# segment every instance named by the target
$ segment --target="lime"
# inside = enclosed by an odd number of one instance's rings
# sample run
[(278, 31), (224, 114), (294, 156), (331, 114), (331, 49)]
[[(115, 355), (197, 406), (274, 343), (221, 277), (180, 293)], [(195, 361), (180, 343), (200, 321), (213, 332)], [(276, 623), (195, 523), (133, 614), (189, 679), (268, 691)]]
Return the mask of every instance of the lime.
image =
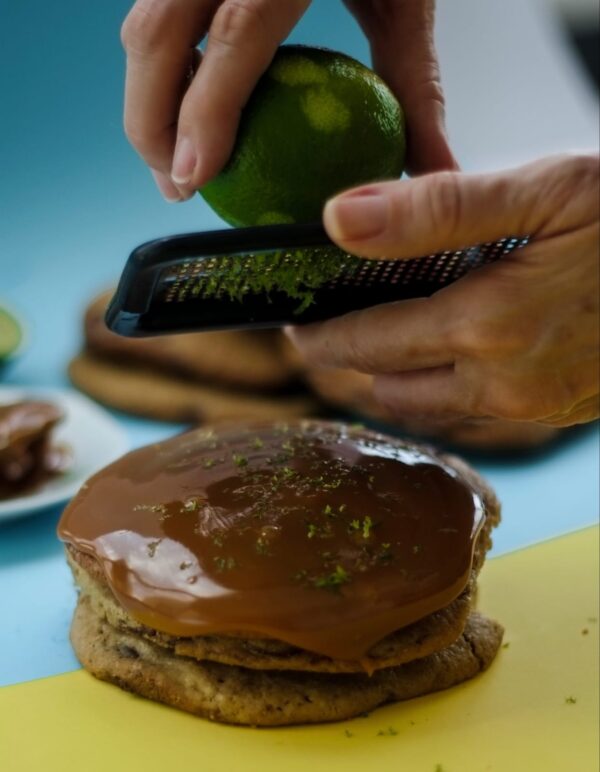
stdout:
[(0, 362), (6, 359), (18, 349), (23, 337), (21, 325), (18, 321), (7, 309), (0, 307)]
[(201, 189), (200, 193), (217, 214), (232, 225), (243, 226), (314, 221), (320, 219), (323, 206), (327, 199), (345, 189), (362, 183), (397, 178), (402, 174), (405, 151), (405, 132), (403, 111), (389, 88), (373, 71), (346, 55), (325, 49), (291, 45), (280, 47), (272, 63), (259, 82), (242, 114), (235, 148), (227, 165), (221, 173)]

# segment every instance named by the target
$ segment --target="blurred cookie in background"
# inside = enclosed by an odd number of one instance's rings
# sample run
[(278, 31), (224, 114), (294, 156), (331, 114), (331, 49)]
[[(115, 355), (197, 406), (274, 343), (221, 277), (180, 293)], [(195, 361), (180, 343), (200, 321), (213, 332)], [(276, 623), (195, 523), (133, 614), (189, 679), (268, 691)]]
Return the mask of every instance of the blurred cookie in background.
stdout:
[(96, 355), (114, 361), (135, 362), (150, 366), (162, 371), (200, 381), (213, 381), (246, 388), (277, 390), (288, 385), (297, 377), (298, 366), (287, 353), (290, 345), (285, 337), (277, 330), (205, 332), (132, 339), (116, 335), (106, 327), (104, 317), (112, 292), (108, 291), (97, 297), (86, 310), (84, 318), (84, 332), (86, 349)]
[(85, 352), (72, 360), (69, 366), (69, 375), (74, 385), (97, 401), (124, 412), (159, 420), (196, 423), (215, 422), (252, 417), (257, 420), (290, 419), (314, 414), (317, 408), (316, 401), (306, 394), (276, 395), (242, 391), (214, 384), (204, 384), (180, 377), (167, 374), (141, 366), (109, 361)]
[(462, 448), (490, 452), (501, 452), (533, 450), (544, 446), (561, 435), (561, 430), (539, 424), (498, 420), (469, 421), (465, 420), (440, 423), (399, 419), (375, 400), (372, 389), (372, 376), (350, 370), (330, 369), (309, 369), (303, 376), (314, 392), (329, 406), (396, 427), (415, 436), (424, 437)]
[(135, 339), (124, 338), (109, 331), (104, 324), (104, 314), (112, 293), (106, 292), (93, 300), (84, 313), (84, 349), (69, 365), (69, 376), (76, 387), (101, 403), (125, 412), (159, 420), (196, 423), (224, 421), (249, 417), (268, 420), (287, 419), (316, 414), (320, 407), (299, 379), (300, 364), (285, 336), (279, 331), (233, 331), (187, 334)]

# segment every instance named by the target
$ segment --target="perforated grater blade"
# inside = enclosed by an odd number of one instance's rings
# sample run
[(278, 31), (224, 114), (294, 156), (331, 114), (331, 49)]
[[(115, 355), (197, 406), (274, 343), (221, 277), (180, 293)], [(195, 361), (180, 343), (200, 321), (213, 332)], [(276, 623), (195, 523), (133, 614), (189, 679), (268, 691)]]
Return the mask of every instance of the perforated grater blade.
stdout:
[[(333, 244), (320, 224), (271, 226), (226, 230), (176, 236), (148, 242), (136, 248), (130, 256), (106, 315), (107, 326), (114, 332), (131, 338), (181, 332), (274, 327), (318, 321), (379, 304), (430, 295), (460, 278), (471, 270), (493, 262), (527, 243), (527, 239), (508, 237), (494, 242), (417, 258), (398, 260), (366, 260), (349, 255)], [(300, 272), (304, 278), (303, 284), (295, 281)]]

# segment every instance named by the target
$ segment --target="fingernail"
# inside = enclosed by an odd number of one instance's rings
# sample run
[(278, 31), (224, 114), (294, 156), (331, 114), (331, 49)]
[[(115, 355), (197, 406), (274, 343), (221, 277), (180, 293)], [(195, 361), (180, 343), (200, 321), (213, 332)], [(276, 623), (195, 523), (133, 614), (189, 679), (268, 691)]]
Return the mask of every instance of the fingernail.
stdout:
[(330, 234), (334, 239), (345, 240), (362, 240), (375, 237), (386, 229), (388, 217), (388, 200), (385, 196), (378, 194), (359, 195), (344, 196), (331, 200), (326, 204), (324, 215), (325, 224)]
[(196, 166), (196, 152), (190, 139), (184, 136), (179, 138), (176, 145), (171, 173), (172, 180), (177, 184), (184, 185), (190, 182)]
[(181, 194), (168, 176), (155, 170), (152, 170), (152, 174), (157, 185), (162, 195), (168, 203), (175, 203), (183, 200)]

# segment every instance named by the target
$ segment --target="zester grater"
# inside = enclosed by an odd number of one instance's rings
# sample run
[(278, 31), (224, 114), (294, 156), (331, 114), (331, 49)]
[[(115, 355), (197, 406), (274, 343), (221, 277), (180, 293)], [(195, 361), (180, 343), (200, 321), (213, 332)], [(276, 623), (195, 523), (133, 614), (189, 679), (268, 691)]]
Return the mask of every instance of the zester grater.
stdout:
[[(320, 224), (265, 226), (180, 235), (151, 241), (138, 247), (130, 254), (105, 320), (111, 330), (124, 336), (137, 337), (182, 332), (274, 327), (318, 321), (379, 304), (431, 295), (474, 269), (493, 262), (527, 243), (527, 238), (506, 237), (498, 241), (422, 257), (399, 260), (366, 260), (349, 255), (333, 244)], [(321, 283), (309, 276), (304, 284), (288, 287), (276, 285), (282, 269), (292, 280), (300, 265), (307, 261), (318, 261), (327, 266), (328, 279)], [(251, 289), (251, 281), (261, 286), (261, 290)]]

